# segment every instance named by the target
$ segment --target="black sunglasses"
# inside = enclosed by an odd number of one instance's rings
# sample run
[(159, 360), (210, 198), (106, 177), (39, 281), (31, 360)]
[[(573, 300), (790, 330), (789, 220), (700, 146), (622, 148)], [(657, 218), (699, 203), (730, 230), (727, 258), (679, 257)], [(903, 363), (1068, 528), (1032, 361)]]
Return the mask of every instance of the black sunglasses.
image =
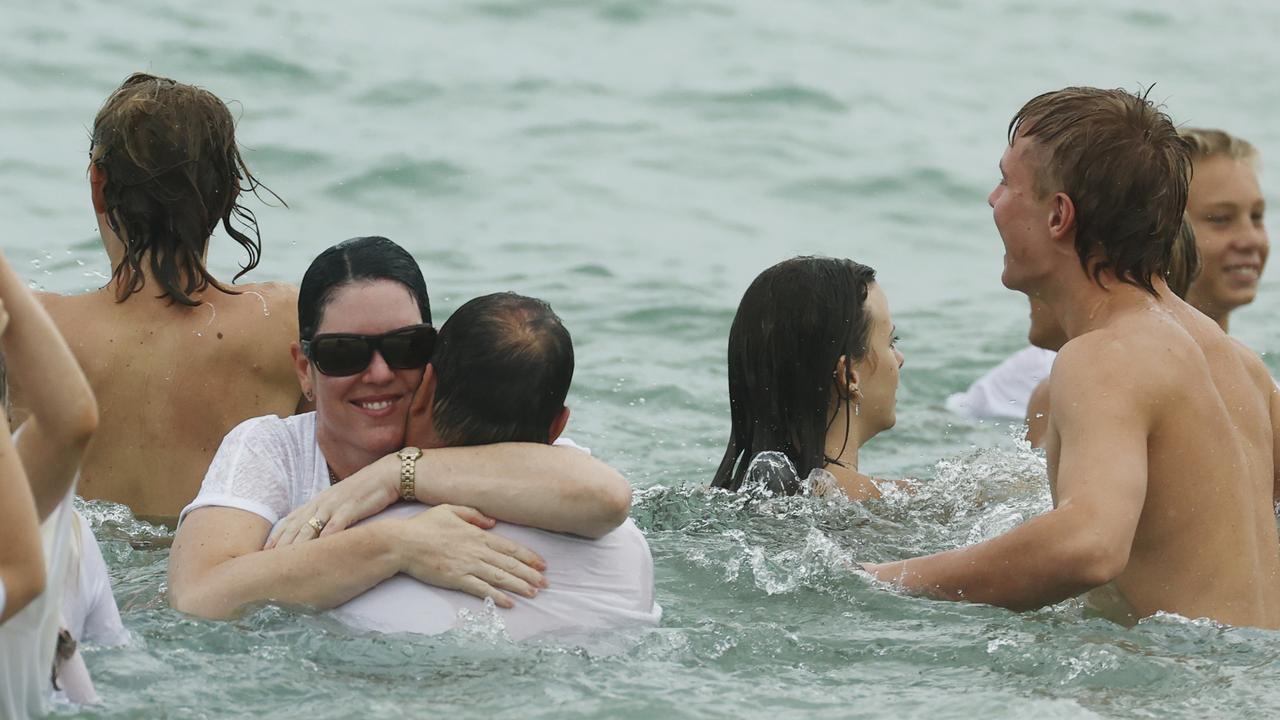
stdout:
[(370, 335), (338, 333), (316, 335), (310, 340), (302, 340), (300, 344), (304, 355), (310, 359), (321, 373), (330, 376), (350, 376), (364, 371), (371, 362), (375, 351), (379, 352), (389, 367), (396, 369), (411, 369), (425, 366), (430, 361), (437, 334), (435, 328), (428, 323), (403, 327), (380, 335)]

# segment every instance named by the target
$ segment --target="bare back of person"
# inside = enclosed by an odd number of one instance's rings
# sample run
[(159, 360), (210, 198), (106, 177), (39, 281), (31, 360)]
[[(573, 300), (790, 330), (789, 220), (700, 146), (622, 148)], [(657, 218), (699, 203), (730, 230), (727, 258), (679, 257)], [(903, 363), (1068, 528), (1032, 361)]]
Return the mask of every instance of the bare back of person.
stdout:
[[(1237, 625), (1280, 628), (1280, 546), (1272, 503), (1275, 479), (1273, 469), (1275, 388), (1261, 359), (1225, 334), (1214, 322), (1163, 289), (1158, 299), (1144, 295), (1113, 313), (1101, 326), (1072, 340), (1062, 350), (1049, 383), (1055, 412), (1050, 415), (1046, 446), (1050, 478), (1056, 505), (1060, 502), (1058, 483), (1063, 438), (1059, 428), (1059, 407), (1068, 407), (1066, 421), (1071, 423), (1070, 398), (1088, 394), (1112, 394), (1117, 406), (1132, 405), (1145, 420), (1146, 452), (1146, 488), (1126, 565), (1114, 581), (1089, 593), (1090, 605), (1114, 619), (1141, 618), (1161, 611)], [(1106, 384), (1077, 382), (1087, 373), (1097, 379), (1099, 363), (1111, 365), (1105, 373)], [(1108, 423), (1096, 416), (1079, 420)]]
[(112, 286), (78, 296), (43, 295), (41, 299), (71, 347), (97, 396), (102, 422), (85, 458), (79, 491), (85, 498), (125, 503), (140, 517), (171, 522), (195, 496), (211, 459), (226, 433), (246, 418), (268, 414), (291, 415), (302, 398), (289, 355), (289, 341), (297, 335), (296, 289), (286, 284), (268, 283), (238, 286), (239, 294), (229, 294), (211, 287), (195, 295), (201, 304), (191, 307), (159, 299), (147, 288), (118, 303)]

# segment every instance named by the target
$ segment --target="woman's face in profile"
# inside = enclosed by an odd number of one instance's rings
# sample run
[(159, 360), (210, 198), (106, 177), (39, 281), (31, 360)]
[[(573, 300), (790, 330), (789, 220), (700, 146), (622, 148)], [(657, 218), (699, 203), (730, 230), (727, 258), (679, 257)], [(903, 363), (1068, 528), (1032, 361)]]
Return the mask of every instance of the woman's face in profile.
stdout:
[[(390, 368), (380, 353), (375, 352), (366, 368), (352, 375), (336, 376), (321, 374), (312, 364), (308, 373), (314, 388), (317, 413), (317, 433), (331, 449), (344, 446), (351, 456), (379, 457), (402, 448), (406, 417), (414, 394), (422, 378), (423, 368), (398, 369)], [(388, 279), (350, 283), (338, 289), (325, 307), (316, 334), (345, 333), (377, 335), (422, 322), (421, 313), (410, 291), (402, 284)]]
[(858, 375), (861, 394), (859, 411), (862, 425), (871, 431), (867, 437), (893, 426), (896, 422), (896, 393), (898, 389), (900, 370), (904, 363), (904, 356), (897, 347), (896, 329), (891, 318), (887, 298), (878, 282), (869, 286), (865, 307), (871, 322), (866, 355), (853, 364)]

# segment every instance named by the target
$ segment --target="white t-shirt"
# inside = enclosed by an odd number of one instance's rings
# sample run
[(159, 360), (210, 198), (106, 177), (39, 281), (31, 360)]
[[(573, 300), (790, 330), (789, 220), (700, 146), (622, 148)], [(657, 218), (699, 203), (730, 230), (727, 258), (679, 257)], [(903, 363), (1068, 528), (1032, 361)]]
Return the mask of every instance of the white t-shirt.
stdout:
[(964, 392), (951, 395), (946, 402), (947, 409), (956, 414), (972, 418), (991, 418), (1024, 419), (1031, 394), (1039, 383), (1050, 375), (1057, 352), (1030, 346), (1011, 356), (981, 376)]
[(68, 562), (69, 571), (62, 603), (63, 622), (75, 640), (105, 646), (119, 645), (127, 641), (128, 634), (122, 623), (117, 605), (112, 593), (108, 571), (99, 545), (88, 522), (76, 511), (72, 521), (73, 541), (72, 552), (78, 555), (78, 562)]
[[(495, 611), (512, 640), (612, 628), (657, 626), (663, 610), (653, 599), (653, 562), (644, 534), (629, 520), (597, 541), (501, 522), (492, 531), (536, 552), (548, 562), (544, 575), (550, 585), (531, 600), (508, 592), (516, 607)], [(333, 616), (354, 627), (385, 632), (442, 633), (459, 625), (466, 617), (463, 611), (479, 617), (485, 614), (485, 601), (462, 592), (427, 585), (400, 573), (333, 610)], [(366, 521), (411, 517), (427, 510), (427, 506), (413, 503), (395, 505)]]
[[(18, 718), (42, 715), (53, 696), (51, 674), (60, 623), (60, 609), (65, 583), (47, 582), (45, 591), (0, 627), (0, 718)], [(41, 524), (42, 545), (46, 566), (46, 578), (63, 577), (70, 561), (71, 523), (74, 513), (72, 491)]]
[[(642, 533), (629, 521), (599, 540), (594, 541), (502, 523), (500, 533), (537, 551), (548, 562), (550, 587), (532, 601), (517, 600), (521, 606), (538, 604), (545, 607), (499, 612), (513, 617), (507, 624), (511, 636), (527, 637), (540, 631), (573, 627), (612, 627), (637, 623), (656, 625), (662, 609), (653, 603), (652, 559)], [(246, 420), (227, 434), (212, 462), (197, 496), (181, 513), (180, 520), (197, 508), (209, 506), (233, 507), (257, 514), (273, 524), (330, 486), (328, 467), (315, 438), (315, 413), (280, 418), (273, 415)], [(457, 624), (458, 608), (483, 608), (481, 600), (467, 605), (461, 593), (429, 587), (406, 576), (395, 576), (347, 604), (338, 615), (362, 627), (423, 632), (441, 632)], [(423, 613), (407, 616), (399, 598), (405, 593), (414, 596), (412, 602), (432, 603), (441, 615)], [(387, 509), (379, 518), (424, 511), (427, 506), (412, 503)], [(566, 440), (556, 443), (579, 447)]]
[(246, 420), (231, 430), (222, 442), (210, 465), (197, 496), (180, 514), (179, 523), (192, 511), (200, 507), (215, 506), (237, 508), (262, 517), (272, 525), (330, 486), (327, 463), (315, 439), (316, 417), (314, 412), (282, 418), (274, 415), (263, 416)]

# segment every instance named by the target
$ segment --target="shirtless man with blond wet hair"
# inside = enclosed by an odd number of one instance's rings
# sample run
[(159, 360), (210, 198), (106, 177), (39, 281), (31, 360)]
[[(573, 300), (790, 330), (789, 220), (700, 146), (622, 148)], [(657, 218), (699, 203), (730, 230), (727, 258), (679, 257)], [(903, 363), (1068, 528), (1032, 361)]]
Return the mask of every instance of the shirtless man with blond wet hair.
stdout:
[(1280, 396), (1257, 355), (1227, 336), (1217, 324), (1172, 294), (1164, 278), (1187, 200), (1191, 149), (1166, 116), (1145, 99), (1122, 91), (1070, 88), (1033, 98), (1014, 117), (1000, 167), (1002, 179), (988, 198), (1005, 248), (1004, 284), (1045, 304), (1067, 335), (1050, 377), (1051, 415), (1045, 443), (1054, 509), (990, 541), (953, 551), (865, 568), (882, 580), (939, 597), (1029, 610), (1086, 593), (1119, 601), (1131, 619), (1162, 611), (1235, 625), (1280, 628), (1280, 549), (1273, 503), (1280, 490), (1275, 472)]
[[(267, 414), (292, 415), (303, 401), (288, 350), (288, 339), (297, 335), (295, 287), (278, 283), (227, 286), (205, 267), (210, 237), (219, 225), (249, 256), (239, 277), (256, 266), (261, 247), (254, 215), (241, 204), (241, 194), (260, 187), (241, 157), (235, 141), (233, 119), (224, 102), (206, 90), (159, 77), (134, 73), (107, 100), (94, 120), (89, 171), (92, 204), (113, 276), (100, 290), (72, 297), (45, 293), (40, 298), (75, 354), (96, 394), (102, 421), (85, 457), (79, 491), (84, 497), (128, 504), (141, 518), (172, 519), (196, 494), (213, 454), (228, 431), (246, 418)], [(15, 412), (22, 417), (27, 390), (14, 387)]]

